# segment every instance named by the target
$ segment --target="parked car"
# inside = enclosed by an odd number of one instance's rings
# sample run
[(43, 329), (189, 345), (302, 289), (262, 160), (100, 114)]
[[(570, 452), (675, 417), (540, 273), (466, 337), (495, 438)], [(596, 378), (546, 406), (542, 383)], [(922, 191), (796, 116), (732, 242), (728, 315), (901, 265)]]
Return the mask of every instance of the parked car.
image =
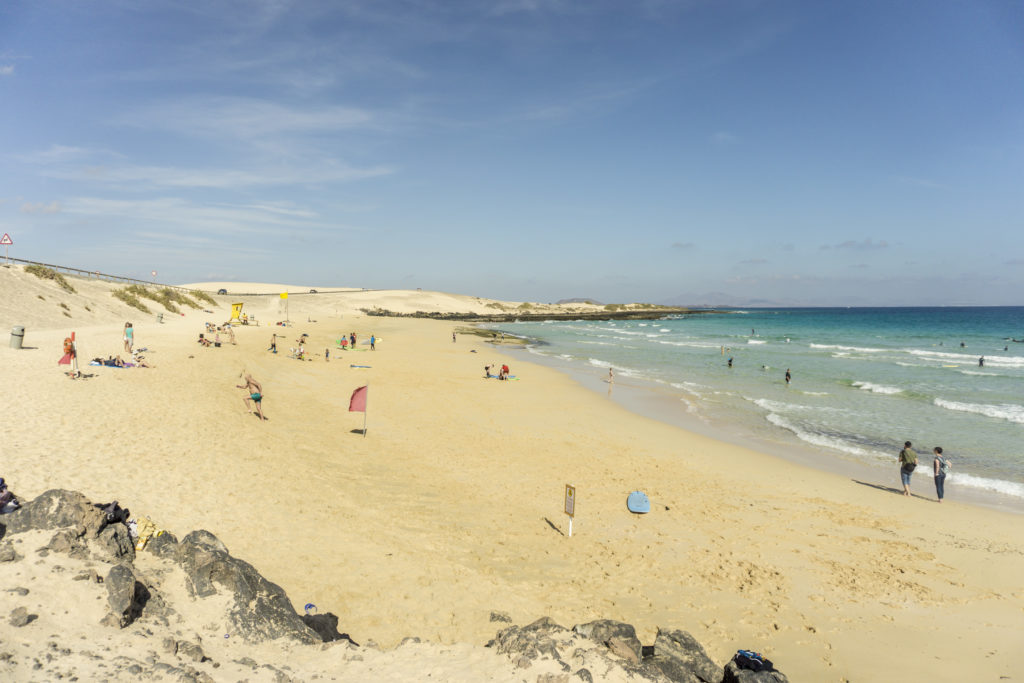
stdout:
[(309, 293), (314, 294), (318, 293), (317, 292), (317, 290), (315, 289), (310, 289)]
[(221, 295), (225, 295), (228, 293), (226, 289), (222, 288), (217, 291), (217, 294)]

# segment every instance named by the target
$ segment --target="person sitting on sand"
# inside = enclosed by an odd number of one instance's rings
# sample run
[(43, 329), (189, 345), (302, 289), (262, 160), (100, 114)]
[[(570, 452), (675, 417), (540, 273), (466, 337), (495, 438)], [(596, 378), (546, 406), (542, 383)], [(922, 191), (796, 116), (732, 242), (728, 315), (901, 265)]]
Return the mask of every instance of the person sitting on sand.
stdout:
[(212, 345), (209, 339), (206, 339), (204, 333), (200, 333), (197, 341), (201, 346), (208, 347)]
[(246, 391), (247, 395), (243, 400), (250, 414), (254, 411), (250, 402), (251, 400), (255, 405), (256, 410), (261, 421), (266, 420), (262, 412), (262, 404), (263, 392), (261, 384), (255, 380), (252, 376), (243, 370), (240, 377), (244, 377), (245, 384), (235, 386)]

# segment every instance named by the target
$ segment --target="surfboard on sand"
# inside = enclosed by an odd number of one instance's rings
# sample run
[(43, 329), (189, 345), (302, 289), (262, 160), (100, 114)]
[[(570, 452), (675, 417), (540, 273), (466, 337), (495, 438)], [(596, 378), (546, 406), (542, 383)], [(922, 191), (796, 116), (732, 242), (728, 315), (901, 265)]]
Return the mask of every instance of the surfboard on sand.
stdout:
[(627, 507), (632, 513), (643, 514), (650, 512), (650, 503), (646, 494), (640, 491), (633, 491), (627, 498)]

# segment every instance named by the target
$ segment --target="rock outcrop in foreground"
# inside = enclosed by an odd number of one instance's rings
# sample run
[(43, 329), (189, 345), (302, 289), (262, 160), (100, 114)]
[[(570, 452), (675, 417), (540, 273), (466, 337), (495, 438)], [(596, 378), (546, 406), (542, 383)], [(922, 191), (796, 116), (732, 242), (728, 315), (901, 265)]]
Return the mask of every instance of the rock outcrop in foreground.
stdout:
[[(331, 613), (298, 615), (282, 588), (265, 579), (248, 563), (232, 556), (222, 542), (206, 530), (193, 531), (180, 540), (168, 533), (156, 536), (139, 552), (126, 524), (113, 520), (79, 492), (51, 489), (12, 513), (0, 515), (0, 594), (7, 608), (0, 616), (0, 679), (23, 681), (86, 680), (264, 681), (351, 680), (500, 680), (550, 683), (594, 680), (773, 683), (787, 681), (780, 672), (743, 670), (733, 661), (723, 668), (685, 631), (660, 628), (653, 645), (643, 646), (631, 625), (606, 619), (566, 628), (545, 617), (528, 625), (503, 627), (487, 646), (429, 644), (409, 637), (395, 650), (383, 652), (371, 642), (360, 645), (338, 630), (339, 618)], [(495, 623), (512, 621), (497, 611), (490, 616)]]

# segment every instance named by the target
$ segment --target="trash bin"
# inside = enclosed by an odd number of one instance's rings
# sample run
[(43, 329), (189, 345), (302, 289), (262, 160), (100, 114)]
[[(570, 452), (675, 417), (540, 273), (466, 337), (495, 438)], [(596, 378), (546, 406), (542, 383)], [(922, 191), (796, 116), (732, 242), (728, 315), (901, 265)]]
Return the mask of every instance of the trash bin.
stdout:
[(24, 326), (14, 326), (11, 333), (10, 344), (10, 348), (20, 349), (22, 348), (24, 336)]
[(161, 323), (163, 323), (163, 313), (158, 313), (156, 316), (156, 322)]

